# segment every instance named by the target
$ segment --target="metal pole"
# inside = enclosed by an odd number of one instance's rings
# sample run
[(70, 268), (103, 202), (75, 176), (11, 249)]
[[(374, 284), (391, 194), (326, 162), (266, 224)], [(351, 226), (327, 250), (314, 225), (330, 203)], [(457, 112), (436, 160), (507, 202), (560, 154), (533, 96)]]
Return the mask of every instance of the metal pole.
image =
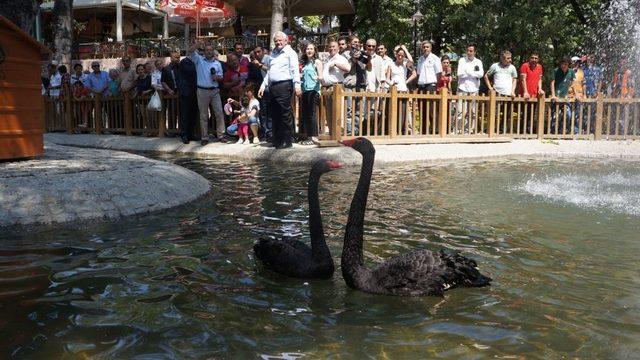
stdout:
[(39, 5), (36, 13), (35, 26), (35, 28), (36, 38), (38, 42), (42, 42), (42, 35), (41, 16), (41, 11)]
[(163, 18), (163, 37), (164, 39), (168, 39), (169, 37), (169, 16), (166, 12)]
[(417, 61), (417, 26), (417, 22), (414, 18), (413, 23), (413, 53), (414, 61)]
[(187, 23), (186, 22), (184, 28), (184, 33), (185, 43), (184, 45), (186, 50), (188, 50), (190, 47), (189, 36), (190, 38), (190, 25)]
[(123, 17), (122, 0), (117, 0), (116, 3), (116, 41), (118, 42), (122, 42), (123, 40)]

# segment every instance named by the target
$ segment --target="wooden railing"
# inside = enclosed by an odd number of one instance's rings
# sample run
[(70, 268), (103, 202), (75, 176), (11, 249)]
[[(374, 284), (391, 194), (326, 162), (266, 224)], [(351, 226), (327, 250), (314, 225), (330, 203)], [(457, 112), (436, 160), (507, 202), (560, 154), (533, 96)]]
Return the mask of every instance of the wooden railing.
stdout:
[[(640, 99), (614, 99), (604, 98), (576, 100), (552, 100), (544, 97), (533, 99), (502, 97), (492, 92), (489, 96), (473, 96), (451, 95), (446, 91), (436, 94), (400, 93), (393, 86), (389, 92), (375, 93), (345, 89), (340, 84), (321, 89), (318, 114), (320, 139), (333, 141), (358, 136), (365, 136), (378, 143), (414, 143), (440, 141), (468, 141), (510, 139), (640, 139)], [(177, 96), (163, 96), (163, 112), (147, 111), (148, 96), (132, 98), (127, 94), (119, 97), (97, 97), (78, 101), (68, 98), (57, 98), (47, 97), (45, 101), (45, 122), (47, 131), (53, 131), (137, 134), (160, 137), (179, 133), (178, 118), (180, 104)], [(295, 125), (298, 130), (300, 105), (296, 98), (293, 104), (295, 111)]]
[(338, 84), (332, 92), (336, 105), (338, 133), (332, 135), (332, 139), (364, 136), (380, 142), (429, 142), (436, 138), (475, 139), (498, 137), (520, 139), (534, 138), (545, 139), (640, 139), (640, 99), (589, 98), (580, 100), (539, 98), (530, 99), (498, 96), (493, 92), (488, 96), (474, 96), (452, 95), (445, 90), (437, 94), (402, 93), (393, 88), (387, 93), (354, 92), (343, 89)]

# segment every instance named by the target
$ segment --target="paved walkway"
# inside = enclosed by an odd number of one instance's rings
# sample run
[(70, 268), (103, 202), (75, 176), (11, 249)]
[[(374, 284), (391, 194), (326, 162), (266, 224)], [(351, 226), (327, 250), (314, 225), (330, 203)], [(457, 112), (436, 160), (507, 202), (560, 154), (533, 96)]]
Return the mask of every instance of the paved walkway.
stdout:
[(0, 163), (0, 227), (14, 224), (51, 223), (66, 222), (81, 219), (115, 218), (170, 208), (191, 201), (208, 192), (210, 188), (209, 182), (199, 174), (176, 165), (150, 159), (125, 152), (89, 149), (82, 149), (60, 146), (47, 142), (44, 156), (33, 160)]
[[(394, 163), (436, 161), (475, 158), (486, 158), (506, 156), (583, 157), (640, 157), (640, 141), (614, 141), (566, 140), (555, 141), (525, 140), (517, 140), (507, 143), (393, 145), (376, 145), (376, 165)], [(212, 156), (246, 160), (303, 163), (307, 164), (321, 158), (340, 161), (347, 165), (360, 164), (361, 156), (351, 148), (343, 147), (319, 148), (294, 144), (292, 149), (277, 150), (263, 145), (246, 145), (211, 143), (204, 147), (195, 141), (187, 145), (183, 144), (176, 138), (151, 138), (110, 135), (72, 135), (52, 133), (45, 135), (45, 141), (63, 145), (119, 150), (164, 152), (168, 153), (189, 154), (197, 156)]]

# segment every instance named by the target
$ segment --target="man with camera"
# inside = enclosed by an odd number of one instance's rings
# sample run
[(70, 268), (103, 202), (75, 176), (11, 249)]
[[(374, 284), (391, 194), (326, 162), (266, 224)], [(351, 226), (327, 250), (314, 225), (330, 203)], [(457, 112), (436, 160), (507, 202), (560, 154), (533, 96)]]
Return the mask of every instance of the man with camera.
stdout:
[[(366, 90), (367, 80), (367, 68), (371, 69), (371, 58), (367, 53), (362, 51), (360, 41), (357, 36), (353, 36), (350, 43), (351, 47), (349, 54), (350, 70), (345, 77), (344, 82), (345, 92), (357, 92)], [(347, 96), (347, 133), (354, 136), (359, 135), (360, 109), (360, 98), (353, 99)], [(354, 128), (352, 133), (352, 125), (355, 121)], [(352, 110), (355, 105), (355, 111)]]
[[(198, 107), (200, 112), (201, 142), (203, 146), (209, 143), (208, 128), (209, 106), (212, 106), (215, 118), (217, 137), (219, 141), (224, 143), (228, 142), (225, 136), (225, 126), (222, 105), (220, 95), (220, 83), (223, 79), (223, 72), (221, 63), (217, 59), (217, 52), (212, 45), (205, 45), (200, 41), (192, 46), (189, 50), (190, 57), (196, 66), (197, 78), (197, 91)], [(202, 48), (203, 56), (197, 51)]]

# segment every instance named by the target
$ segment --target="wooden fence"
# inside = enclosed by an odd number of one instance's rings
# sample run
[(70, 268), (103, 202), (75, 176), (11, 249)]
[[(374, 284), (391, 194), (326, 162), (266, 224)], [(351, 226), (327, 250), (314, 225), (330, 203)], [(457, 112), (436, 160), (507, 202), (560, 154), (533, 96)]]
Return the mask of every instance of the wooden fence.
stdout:
[[(318, 113), (320, 139), (330, 144), (338, 140), (358, 136), (365, 136), (378, 143), (406, 143), (484, 141), (495, 141), (514, 139), (640, 139), (640, 99), (615, 99), (605, 98), (574, 100), (554, 100), (542, 97), (533, 99), (502, 97), (492, 92), (489, 96), (470, 96), (452, 95), (445, 91), (438, 94), (401, 93), (393, 86), (389, 92), (375, 93), (345, 89), (340, 85), (321, 89)], [(160, 137), (179, 133), (178, 118), (180, 104), (177, 96), (163, 96), (164, 111), (152, 112), (145, 110), (150, 97), (131, 97), (126, 94), (120, 97), (95, 97), (78, 101), (68, 98), (45, 98), (45, 122), (47, 131), (117, 133), (129, 135), (140, 134)], [(295, 125), (298, 130), (300, 104), (294, 99)]]

